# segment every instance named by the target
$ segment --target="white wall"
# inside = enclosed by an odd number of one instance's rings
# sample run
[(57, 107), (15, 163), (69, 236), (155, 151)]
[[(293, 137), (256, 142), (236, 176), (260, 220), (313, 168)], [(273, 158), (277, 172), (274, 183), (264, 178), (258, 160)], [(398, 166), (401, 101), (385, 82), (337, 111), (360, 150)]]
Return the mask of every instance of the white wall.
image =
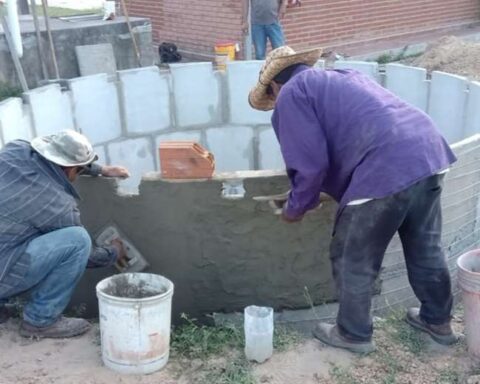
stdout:
[[(87, 135), (105, 162), (118, 162), (130, 167), (134, 176), (130, 182), (121, 184), (125, 192), (135, 192), (142, 173), (159, 169), (158, 143), (165, 140), (196, 140), (214, 153), (218, 172), (249, 169), (282, 169), (284, 165), (278, 144), (270, 126), (271, 112), (254, 111), (247, 102), (248, 92), (257, 80), (262, 61), (239, 61), (229, 63), (225, 72), (214, 71), (210, 63), (173, 64), (170, 71), (160, 71), (157, 66), (121, 71), (113, 79), (103, 75), (95, 75), (69, 80), (67, 90), (61, 90), (59, 85), (51, 85), (28, 91), (23, 99), (13, 98), (0, 103), (0, 146), (16, 138), (26, 139), (55, 132), (62, 129), (73, 128)], [(453, 143), (480, 131), (480, 84), (455, 75), (435, 71), (429, 80), (424, 69), (388, 63), (384, 76), (380, 76), (377, 63), (340, 61), (335, 63), (335, 68), (355, 68), (384, 83), (386, 88), (430, 114), (445, 137)]]

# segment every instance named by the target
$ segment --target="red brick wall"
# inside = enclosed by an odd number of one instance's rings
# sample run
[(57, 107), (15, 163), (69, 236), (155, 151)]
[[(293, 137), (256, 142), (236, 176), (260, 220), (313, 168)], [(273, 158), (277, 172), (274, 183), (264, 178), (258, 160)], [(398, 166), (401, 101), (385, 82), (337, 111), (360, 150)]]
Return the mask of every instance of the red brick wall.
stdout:
[(157, 44), (164, 41), (176, 43), (180, 49), (184, 50), (211, 54), (216, 41), (221, 40), (232, 40), (238, 42), (242, 40), (241, 25), (241, 0), (128, 0), (130, 16), (142, 16), (151, 18), (153, 29), (153, 39)]
[[(419, 31), (471, 23), (479, 20), (480, 6), (478, 0), (303, 0), (300, 8), (289, 9), (284, 21), (287, 43), (297, 49), (313, 46), (325, 46), (359, 41), (364, 41)], [(241, 0), (127, 0), (131, 15), (151, 18), (153, 26), (153, 38), (156, 43), (164, 41), (176, 43), (180, 49), (194, 52), (211, 54), (216, 41), (227, 40), (242, 41), (241, 26)]]

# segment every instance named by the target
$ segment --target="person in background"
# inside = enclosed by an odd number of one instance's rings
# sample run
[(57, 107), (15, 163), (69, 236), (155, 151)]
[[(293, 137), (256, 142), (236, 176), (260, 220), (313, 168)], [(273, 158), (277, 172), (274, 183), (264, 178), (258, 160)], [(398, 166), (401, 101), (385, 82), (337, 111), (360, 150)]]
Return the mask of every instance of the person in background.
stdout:
[(19, 140), (8, 143), (0, 152), (0, 322), (6, 321), (10, 315), (6, 304), (10, 298), (26, 293), (28, 298), (24, 309), (20, 332), (23, 337), (54, 338), (65, 338), (82, 334), (89, 329), (89, 323), (85, 319), (63, 317), (62, 313), (70, 300), (76, 285), (87, 267), (97, 267), (110, 266), (117, 262), (124, 266), (126, 262), (126, 254), (120, 238), (115, 240), (108, 247), (92, 247), (90, 236), (82, 225), (76, 199), (80, 198), (72, 183), (81, 175), (116, 177), (124, 178), (129, 176), (128, 170), (122, 167), (98, 165), (94, 162), (97, 158), (87, 138), (74, 131), (63, 131), (56, 134), (36, 138), (30, 142)]
[(255, 51), (255, 56), (257, 60), (264, 60), (267, 48), (267, 40), (269, 40), (273, 50), (285, 44), (283, 29), (280, 22), (285, 16), (287, 5), (287, 0), (242, 0), (242, 28), (244, 33), (247, 34), (249, 30), (249, 26), (248, 15), (250, 10), (251, 20), (251, 33)]
[(397, 231), (403, 247), (409, 281), (421, 305), (407, 310), (406, 320), (411, 326), (429, 334), (436, 342), (447, 345), (455, 343), (461, 336), (453, 331), (451, 325), (452, 295), (449, 271), (441, 243), (442, 225), (441, 198), (444, 174), (456, 159), (452, 151), (428, 115), (398, 97), (367, 76), (355, 70), (324, 70), (314, 67), (321, 54), (320, 48), (298, 53), (286, 46), (272, 51), (268, 56), (260, 73), (259, 81), (249, 94), (250, 106), (260, 110), (273, 110), (272, 124), (279, 142), (291, 184), (291, 190), (283, 206), (283, 219), (290, 223), (301, 221), (306, 212), (318, 207), (320, 193), (326, 193), (339, 203), (330, 249), (331, 264), (339, 303), (336, 324), (318, 323), (313, 335), (326, 344), (360, 353), (368, 353), (374, 350), (371, 304), (375, 281), (378, 276), (386, 248)]

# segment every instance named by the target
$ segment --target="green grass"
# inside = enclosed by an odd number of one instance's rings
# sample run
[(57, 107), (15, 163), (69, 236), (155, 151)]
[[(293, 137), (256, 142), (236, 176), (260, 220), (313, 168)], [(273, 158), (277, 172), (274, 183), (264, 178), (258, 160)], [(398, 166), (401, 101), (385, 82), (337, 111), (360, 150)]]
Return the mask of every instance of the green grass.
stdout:
[[(214, 327), (198, 324), (196, 320), (182, 314), (185, 323), (173, 330), (171, 343), (172, 357), (187, 360), (199, 359), (203, 361), (204, 368), (201, 373), (201, 378), (197, 378), (197, 382), (201, 383), (230, 384), (255, 384), (252, 373), (251, 364), (245, 359), (243, 350), (244, 346), (244, 335), (243, 328), (234, 325)], [(276, 327), (274, 333), (274, 347), (276, 351), (284, 351), (298, 344), (302, 339), (301, 335), (284, 327)], [(218, 358), (223, 361), (219, 367), (206, 361), (214, 360)]]
[(359, 384), (359, 383), (346, 368), (344, 368), (334, 365), (330, 370), (330, 374), (331, 378), (335, 380), (335, 384)]
[(196, 320), (190, 318), (183, 313), (181, 317), (185, 320), (185, 324), (178, 327), (173, 331), (171, 346), (174, 353), (180, 356), (193, 359), (198, 358), (203, 359), (220, 354), (227, 348), (240, 349), (243, 345), (243, 335), (239, 327), (231, 326), (227, 326), (211, 327), (197, 324)]
[(382, 325), (389, 336), (395, 341), (403, 346), (411, 352), (415, 354), (420, 354), (426, 351), (426, 344), (425, 340), (420, 333), (414, 329), (404, 321), (404, 314), (401, 312), (393, 312)]
[(439, 375), (435, 382), (435, 384), (459, 384), (460, 382), (460, 373), (456, 370), (452, 368), (447, 368), (441, 371), (440, 371)]
[(10, 84), (2, 82), (0, 82), (0, 101), (7, 99), (11, 97), (17, 97), (21, 96), (23, 90), (19, 87), (10, 85)]
[(399, 372), (403, 371), (403, 367), (400, 364), (396, 358), (386, 351), (380, 350), (375, 354), (384, 369), (386, 374), (382, 379), (382, 384), (396, 384), (396, 377)]
[(220, 384), (256, 384), (256, 381), (252, 374), (251, 364), (243, 358), (239, 357), (229, 362), (222, 368), (211, 369), (200, 382), (202, 384), (213, 384), (211, 383)]
[[(60, 7), (53, 7), (49, 6), (48, 9), (48, 15), (51, 17), (64, 17), (81, 15), (92, 14), (101, 14), (102, 10), (99, 8), (84, 9), (80, 10)], [(43, 7), (37, 5), (36, 10), (38, 15), (43, 15)]]
[[(182, 313), (182, 319), (186, 322), (173, 330), (171, 344), (173, 352), (179, 356), (193, 359), (198, 358), (202, 359), (221, 354), (225, 349), (243, 350), (244, 344), (244, 335), (243, 328), (232, 325), (215, 327), (198, 324), (196, 320), (190, 318), (186, 315)], [(285, 351), (300, 343), (303, 339), (302, 335), (290, 329), (278, 325), (274, 330), (273, 344), (276, 351)]]
[(304, 336), (295, 331), (285, 327), (277, 326), (274, 330), (273, 343), (274, 349), (279, 352), (287, 351), (293, 347), (297, 346), (299, 344), (304, 340)]
[(405, 52), (401, 52), (396, 55), (388, 54), (383, 54), (378, 57), (375, 61), (379, 64), (385, 64), (393, 62), (398, 62), (402, 60), (404, 60), (408, 58), (414, 58), (419, 56), (423, 54), (422, 53), (418, 53), (406, 55)]

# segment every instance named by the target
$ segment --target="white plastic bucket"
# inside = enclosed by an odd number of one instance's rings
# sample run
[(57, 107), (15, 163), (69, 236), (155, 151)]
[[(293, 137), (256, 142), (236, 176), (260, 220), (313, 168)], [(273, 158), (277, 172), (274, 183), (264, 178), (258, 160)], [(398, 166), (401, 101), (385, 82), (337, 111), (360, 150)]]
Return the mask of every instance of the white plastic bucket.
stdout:
[(273, 332), (274, 328), (273, 315), (273, 308), (269, 307), (248, 306), (244, 310), (245, 351), (246, 359), (262, 363), (271, 357), (273, 352)]
[(457, 274), (458, 278), (458, 283), (463, 292), (464, 317), (466, 332), (466, 337), (469, 353), (476, 358), (480, 358), (480, 250), (477, 249), (466, 253), (460, 256), (457, 261), (458, 270)]
[(106, 278), (97, 284), (96, 289), (99, 302), (102, 360), (106, 366), (120, 373), (131, 374), (148, 374), (159, 370), (165, 366), (169, 357), (171, 314), (171, 305), (174, 286), (171, 281), (159, 275), (144, 273), (125, 273)]

